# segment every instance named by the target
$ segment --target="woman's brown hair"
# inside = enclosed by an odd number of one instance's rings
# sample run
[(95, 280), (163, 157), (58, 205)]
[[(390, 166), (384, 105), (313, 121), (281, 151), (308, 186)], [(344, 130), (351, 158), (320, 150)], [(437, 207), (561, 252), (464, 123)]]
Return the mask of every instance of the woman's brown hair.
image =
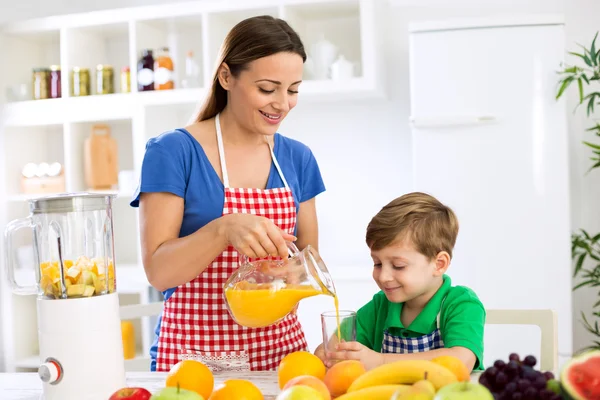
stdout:
[(231, 74), (236, 77), (245, 69), (249, 63), (255, 60), (282, 52), (290, 52), (300, 55), (305, 62), (306, 56), (303, 44), (299, 36), (284, 20), (266, 15), (246, 18), (233, 27), (226, 37), (221, 48), (214, 74), (210, 92), (195, 118), (195, 122), (203, 121), (214, 117), (224, 109), (227, 103), (227, 92), (220, 84), (218, 78), (219, 67), (224, 63), (228, 66)]

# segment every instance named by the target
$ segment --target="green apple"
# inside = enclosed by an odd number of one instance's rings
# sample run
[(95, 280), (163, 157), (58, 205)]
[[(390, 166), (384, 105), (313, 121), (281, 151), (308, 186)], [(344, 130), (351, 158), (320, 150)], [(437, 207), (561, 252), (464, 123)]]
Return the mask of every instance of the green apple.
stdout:
[(435, 400), (495, 400), (489, 390), (481, 384), (473, 382), (457, 382), (445, 386), (438, 390), (434, 399)]
[(151, 400), (205, 400), (201, 395), (193, 391), (177, 388), (179, 387), (167, 387), (152, 395)]

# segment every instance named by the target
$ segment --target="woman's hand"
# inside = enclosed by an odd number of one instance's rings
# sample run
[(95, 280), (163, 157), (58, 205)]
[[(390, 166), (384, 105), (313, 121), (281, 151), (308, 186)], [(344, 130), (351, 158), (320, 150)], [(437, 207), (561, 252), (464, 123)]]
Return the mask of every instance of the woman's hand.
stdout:
[[(369, 370), (381, 365), (384, 363), (384, 359), (383, 355), (370, 349), (358, 342), (341, 342), (336, 345), (336, 351), (332, 352), (327, 352), (327, 360), (358, 360), (364, 365), (367, 370)], [(330, 362), (326, 362), (326, 367), (330, 367), (334, 364)]]
[(275, 257), (278, 256), (284, 259), (288, 258), (288, 248), (285, 241), (293, 242), (297, 238), (283, 231), (268, 218), (251, 214), (238, 213), (240, 214), (229, 214), (223, 217), (225, 221), (225, 235), (228, 242), (240, 253), (250, 258), (263, 258), (270, 255)]

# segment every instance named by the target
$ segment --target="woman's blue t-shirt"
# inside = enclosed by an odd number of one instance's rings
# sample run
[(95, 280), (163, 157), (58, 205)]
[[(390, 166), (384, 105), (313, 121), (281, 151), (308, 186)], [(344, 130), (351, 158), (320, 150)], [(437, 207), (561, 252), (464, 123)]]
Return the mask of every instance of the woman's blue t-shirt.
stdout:
[[(184, 199), (184, 213), (179, 236), (183, 237), (193, 233), (211, 221), (222, 216), (224, 201), (224, 186), (198, 141), (186, 129), (177, 129), (162, 134), (148, 141), (142, 167), (139, 185), (130, 204), (134, 207), (139, 207), (140, 192), (167, 192), (172, 193)], [(273, 151), (293, 195), (297, 212), (300, 203), (308, 200), (325, 191), (325, 188), (318, 164), (311, 150), (300, 142), (276, 133), (274, 137), (274, 146)], [(274, 164), (272, 162), (266, 189), (285, 187)], [(152, 359), (151, 370), (155, 370), (155, 361), (161, 320), (160, 316), (155, 331), (157, 335), (149, 353)], [(163, 292), (166, 301), (172, 294), (176, 288), (170, 288)]]

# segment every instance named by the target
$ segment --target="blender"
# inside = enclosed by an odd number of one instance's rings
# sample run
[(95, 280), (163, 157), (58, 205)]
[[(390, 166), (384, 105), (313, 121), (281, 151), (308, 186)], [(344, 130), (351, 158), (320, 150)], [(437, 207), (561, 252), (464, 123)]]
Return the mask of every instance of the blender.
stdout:
[[(61, 194), (29, 200), (29, 216), (8, 223), (5, 233), (6, 255), (6, 269), (14, 294), (37, 294), (37, 314), (40, 357), (39, 376), (43, 383), (43, 400), (107, 400), (113, 392), (126, 386), (118, 298), (116, 287), (112, 206), (114, 195), (82, 193), (78, 194)], [(36, 283), (29, 286), (22, 286), (16, 282), (13, 260), (15, 251), (13, 241), (14, 232), (27, 227), (32, 230)]]

